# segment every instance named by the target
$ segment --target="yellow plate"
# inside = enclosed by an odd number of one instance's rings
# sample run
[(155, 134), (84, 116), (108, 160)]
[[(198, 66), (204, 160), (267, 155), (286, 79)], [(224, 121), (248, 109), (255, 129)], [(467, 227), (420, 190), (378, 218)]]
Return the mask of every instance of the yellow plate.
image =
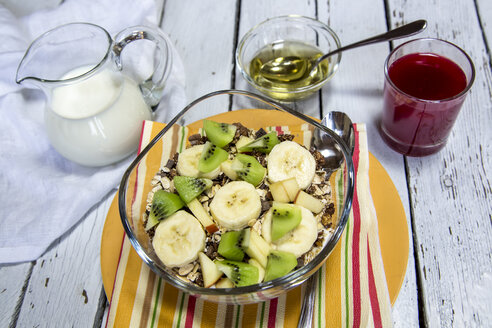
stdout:
[[(370, 167), (369, 172), (371, 192), (377, 215), (381, 250), (391, 303), (395, 302), (404, 279), (408, 260), (409, 250), (408, 228), (404, 209), (394, 184), (382, 165), (374, 156), (370, 153)], [(103, 283), (108, 299), (111, 298), (124, 232), (120, 219), (117, 204), (117, 197), (115, 196), (107, 215), (106, 221), (103, 230), (101, 242), (101, 268)], [(280, 121), (284, 125), (294, 125), (300, 123), (299, 119), (282, 112), (270, 110), (242, 110), (223, 113), (210, 118), (214, 120), (231, 123), (240, 122), (246, 126), (256, 129), (266, 125), (273, 125)], [(201, 125), (201, 121), (192, 124)]]

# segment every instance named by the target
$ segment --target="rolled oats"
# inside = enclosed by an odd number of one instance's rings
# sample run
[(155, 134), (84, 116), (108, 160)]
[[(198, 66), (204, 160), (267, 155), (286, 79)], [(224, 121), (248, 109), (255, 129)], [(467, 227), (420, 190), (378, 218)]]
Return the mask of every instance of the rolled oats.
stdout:
[(171, 180), (167, 177), (161, 177), (160, 181), (163, 188), (164, 189), (170, 189), (171, 185)]
[(193, 270), (194, 266), (194, 264), (193, 263), (189, 263), (184, 266), (179, 268), (178, 273), (179, 275), (184, 276), (188, 275)]
[(321, 189), (324, 195), (328, 195), (331, 194), (331, 188), (330, 184), (327, 184), (323, 185)]

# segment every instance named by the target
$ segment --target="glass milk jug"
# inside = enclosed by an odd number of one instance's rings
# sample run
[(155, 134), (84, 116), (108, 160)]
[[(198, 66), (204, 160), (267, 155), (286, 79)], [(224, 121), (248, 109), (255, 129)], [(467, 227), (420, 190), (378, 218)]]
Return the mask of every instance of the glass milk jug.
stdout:
[[(33, 85), (44, 91), (47, 100), (44, 115), (47, 134), (52, 146), (65, 158), (85, 166), (101, 166), (114, 163), (128, 156), (137, 149), (143, 121), (152, 119), (152, 108), (156, 108), (162, 95), (164, 84), (172, 67), (172, 56), (168, 38), (159, 30), (142, 26), (130, 27), (118, 33), (113, 40), (107, 31), (99, 26), (87, 23), (72, 23), (57, 27), (43, 34), (30, 45), (18, 67), (16, 79), (16, 83)], [(148, 79), (137, 81), (133, 74), (124, 74), (121, 55), (125, 46), (134, 41), (144, 39), (155, 43), (152, 73)]]

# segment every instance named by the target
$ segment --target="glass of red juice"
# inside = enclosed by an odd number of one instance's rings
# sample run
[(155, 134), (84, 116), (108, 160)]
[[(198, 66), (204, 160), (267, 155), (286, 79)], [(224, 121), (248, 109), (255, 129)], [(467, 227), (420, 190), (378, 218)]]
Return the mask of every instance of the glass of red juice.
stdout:
[(429, 155), (437, 152), (445, 146), (448, 137), (468, 92), (474, 80), (475, 72), (473, 62), (467, 54), (457, 46), (444, 40), (427, 38), (412, 40), (402, 44), (392, 51), (385, 62), (384, 104), (381, 125), (381, 134), (386, 143), (393, 149), (402, 154), (416, 157)]

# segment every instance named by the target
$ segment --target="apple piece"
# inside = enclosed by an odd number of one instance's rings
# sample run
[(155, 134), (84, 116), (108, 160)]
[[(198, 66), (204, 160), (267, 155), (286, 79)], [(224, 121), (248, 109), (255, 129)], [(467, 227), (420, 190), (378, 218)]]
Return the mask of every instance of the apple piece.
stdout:
[(258, 283), (264, 282), (263, 281), (265, 274), (265, 269), (256, 259), (252, 258), (250, 259), (249, 259), (248, 263), (252, 265), (257, 267), (259, 271), (259, 274)]
[(262, 265), (265, 269), (267, 262), (267, 257), (270, 251), (271, 246), (255, 231), (250, 228), (243, 230), (242, 240), (241, 247), (247, 255), (248, 255), (252, 258), (258, 261), (260, 265)]
[(288, 194), (284, 186), (283, 185), (282, 181), (278, 181), (280, 182), (276, 182), (269, 185), (270, 191), (274, 200), (280, 202), (286, 203), (290, 202), (290, 199)]
[(216, 289), (217, 288), (232, 288), (234, 287), (234, 283), (229, 278), (225, 277), (221, 279), (215, 284)]
[(208, 288), (218, 281), (223, 275), (223, 274), (217, 267), (213, 261), (204, 253), (200, 252), (198, 255), (198, 257), (201, 268), (202, 275), (204, 283), (204, 287)]
[(223, 162), (222, 162), (220, 167), (226, 176), (232, 180), (237, 180), (238, 178), (236, 171), (232, 169), (232, 164), (233, 162), (234, 161), (229, 159)]
[(196, 198), (187, 204), (187, 206), (193, 214), (200, 222), (203, 226), (209, 233), (213, 233), (218, 230), (217, 226), (211, 218), (210, 216), (199, 201)]
[(244, 136), (240, 136), (239, 140), (236, 143), (236, 149), (238, 150), (244, 146), (254, 141), (254, 139)]
[(271, 244), (264, 239), (259, 233), (254, 230), (250, 229), (251, 230), (251, 234), (252, 242), (257, 245), (258, 245), (258, 248), (263, 255), (268, 256), (271, 250)]
[(289, 201), (292, 202), (295, 200), (297, 195), (300, 190), (300, 188), (295, 177), (293, 177), (282, 181), (280, 181), (289, 197)]
[(324, 208), (324, 204), (320, 200), (305, 192), (301, 190), (297, 195), (296, 200), (295, 198), (294, 204), (302, 206), (307, 209), (316, 214), (320, 213), (323, 209)]

